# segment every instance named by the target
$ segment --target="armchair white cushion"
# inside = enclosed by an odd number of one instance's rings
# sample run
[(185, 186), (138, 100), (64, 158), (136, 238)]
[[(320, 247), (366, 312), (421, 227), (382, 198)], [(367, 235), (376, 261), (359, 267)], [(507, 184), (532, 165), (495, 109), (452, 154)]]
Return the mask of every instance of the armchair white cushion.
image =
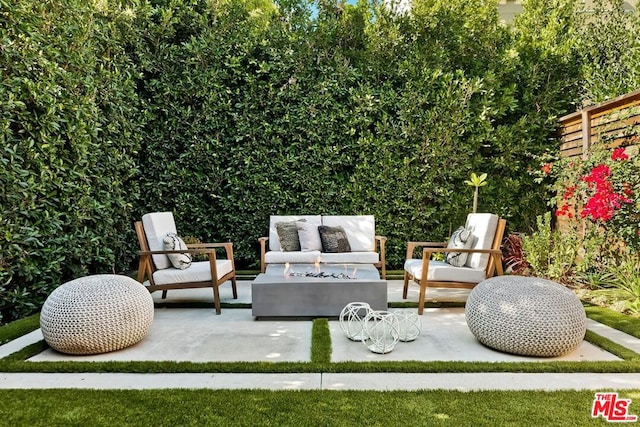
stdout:
[[(467, 267), (456, 267), (442, 261), (438, 261), (430, 260), (427, 275), (427, 280), (432, 281), (449, 281), (472, 282), (479, 282), (485, 280), (485, 269), (475, 269)], [(414, 277), (422, 277), (422, 259), (410, 259), (405, 261), (404, 268), (407, 271)]]
[[(146, 214), (142, 216), (142, 222), (146, 236), (150, 251), (164, 251), (164, 244), (163, 240), (167, 233), (177, 233), (175, 222), (172, 212), (156, 212)], [(168, 257), (166, 254), (153, 254), (152, 259), (157, 269), (165, 269), (172, 266)]]
[[(473, 213), (468, 215), (465, 228), (472, 231), (473, 240), (472, 249), (491, 249), (493, 244), (494, 238), (498, 224), (499, 218), (497, 215), (488, 213)], [(464, 266), (479, 269), (484, 269), (487, 265), (491, 254), (483, 253), (470, 253)]]
[[(212, 280), (211, 273), (211, 269), (209, 261), (201, 261), (199, 262), (193, 262), (189, 268), (184, 270), (173, 268), (169, 268), (161, 270), (157, 270), (152, 274), (156, 285), (161, 285), (185, 283), (196, 282), (204, 282)], [(220, 279), (233, 270), (232, 262), (229, 260), (216, 260), (217, 272), (217, 279)]]

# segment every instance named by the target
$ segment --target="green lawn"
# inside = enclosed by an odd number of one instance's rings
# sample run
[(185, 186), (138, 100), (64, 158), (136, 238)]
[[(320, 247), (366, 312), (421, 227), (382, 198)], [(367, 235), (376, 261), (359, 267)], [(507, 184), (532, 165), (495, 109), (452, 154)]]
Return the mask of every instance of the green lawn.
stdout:
[[(446, 391), (410, 392), (334, 391), (271, 391), (175, 390), (115, 391), (77, 390), (10, 390), (0, 392), (0, 424), (10, 426), (113, 426), (130, 425), (153, 426), (415, 426), (435, 425), (456, 426), (566, 426), (606, 424), (602, 419), (594, 420), (590, 414), (594, 393), (589, 391), (545, 392), (468, 392)], [(621, 397), (633, 399), (629, 410), (633, 414), (640, 413), (640, 390), (622, 393)]]
[[(394, 425), (411, 426), (436, 425), (503, 426), (542, 425), (567, 426), (608, 423), (601, 418), (592, 420), (590, 413), (595, 393), (590, 391), (459, 392), (455, 391), (385, 392), (355, 391), (172, 390), (132, 391), (110, 390), (0, 390), (0, 426), (85, 426), (154, 425), (277, 426), (296, 425), (307, 426)], [(352, 372), (640, 372), (640, 363), (638, 355), (593, 333), (587, 333), (587, 340), (622, 355), (626, 360), (619, 362), (563, 362), (508, 363), (416, 362), (330, 363), (331, 342), (326, 319), (318, 319), (314, 321), (311, 363), (158, 363), (152, 362), (92, 363), (68, 362), (35, 364), (24, 362), (24, 358), (41, 351), (46, 346), (42, 342), (0, 361), (0, 371), (36, 372)], [(640, 336), (640, 320), (597, 307), (586, 307), (587, 315), (636, 336)], [(38, 327), (38, 315), (0, 328), (0, 342), (4, 342)], [(640, 414), (640, 390), (620, 392), (620, 397), (631, 399), (630, 414)]]

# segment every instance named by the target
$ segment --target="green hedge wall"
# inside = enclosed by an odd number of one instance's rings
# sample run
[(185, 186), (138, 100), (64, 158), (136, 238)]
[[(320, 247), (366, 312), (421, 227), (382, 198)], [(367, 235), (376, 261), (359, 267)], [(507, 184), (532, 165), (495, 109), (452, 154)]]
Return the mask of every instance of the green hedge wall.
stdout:
[(317, 20), (303, 19), (304, 9), (285, 16), (277, 12), (258, 14), (244, 3), (197, 9), (200, 3), (176, 2), (156, 7), (145, 31), (141, 89), (150, 118), (140, 154), (140, 185), (145, 198), (138, 211), (173, 210), (183, 233), (207, 240), (233, 240), (239, 265), (257, 266), (257, 237), (266, 234), (269, 215), (290, 213), (347, 214), (374, 213), (379, 233), (389, 236), (388, 260), (391, 267), (401, 266), (407, 239), (444, 239), (464, 218), (471, 208), (472, 189), (462, 183), (472, 171), (489, 173), (489, 184), (482, 192), (479, 209), (507, 216), (513, 230), (527, 227), (545, 208), (545, 196), (526, 173), (537, 162), (536, 154), (549, 147), (548, 136), (555, 127), (554, 117), (575, 101), (575, 91), (567, 90), (567, 81), (577, 80), (577, 69), (563, 56), (535, 50), (499, 23), (493, 2), (427, 1), (417, 4), (412, 16), (396, 17), (365, 3), (355, 6), (321, 3)]
[(0, 165), (0, 219), (3, 227), (0, 236), (0, 318), (11, 319), (37, 310), (51, 290), (69, 278), (96, 272), (108, 272), (129, 262), (131, 255), (131, 207), (139, 202), (131, 182), (137, 167), (136, 155), (143, 134), (139, 131), (141, 112), (136, 91), (135, 65), (126, 49), (126, 38), (137, 37), (130, 17), (119, 11), (101, 12), (84, 0), (54, 2), (0, 1), (0, 59), (3, 74), (0, 89)]
[(181, 235), (208, 241), (232, 240), (238, 267), (258, 267), (257, 238), (267, 232), (269, 214), (375, 214), (379, 233), (388, 236), (388, 264), (392, 269), (402, 265), (407, 239), (444, 239), (471, 210), (473, 189), (462, 184), (472, 171), (488, 173), (488, 186), (481, 189), (479, 210), (495, 212), (507, 218), (511, 230), (526, 231), (546, 208), (547, 189), (534, 183), (528, 172), (539, 167), (538, 156), (557, 147), (552, 139), (557, 117), (579, 104), (585, 66), (592, 56), (574, 54), (578, 42), (591, 46), (596, 41), (579, 32), (571, 0), (555, 0), (551, 9), (541, 0), (529, 0), (523, 15), (511, 26), (500, 25), (494, 1), (415, 0), (412, 15), (394, 16), (375, 3), (358, 3), (252, 0), (56, 1), (0, 0), (1, 108), (0, 183), (4, 186), (0, 207), (3, 231), (0, 235), (0, 313), (6, 320), (37, 310), (51, 290), (71, 277), (102, 272), (123, 272), (135, 268), (137, 245), (131, 224), (147, 211), (173, 210)]

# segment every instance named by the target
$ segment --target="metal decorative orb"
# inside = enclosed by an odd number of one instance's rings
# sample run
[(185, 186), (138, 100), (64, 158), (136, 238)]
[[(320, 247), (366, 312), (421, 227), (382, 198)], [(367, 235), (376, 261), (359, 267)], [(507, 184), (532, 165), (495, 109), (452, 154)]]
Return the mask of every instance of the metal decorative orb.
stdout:
[(395, 347), (399, 340), (399, 322), (394, 313), (387, 311), (370, 311), (366, 316), (363, 322), (363, 330), (365, 337), (363, 341), (364, 345), (371, 351), (375, 353), (385, 354), (391, 352)]
[(340, 326), (349, 339), (353, 341), (362, 341), (366, 338), (363, 332), (363, 320), (371, 310), (370, 305), (365, 302), (353, 302), (346, 305), (342, 310), (339, 316), (339, 320)]
[(414, 341), (421, 333), (421, 321), (419, 316), (416, 311), (410, 310), (403, 310), (401, 311), (395, 311), (394, 313), (398, 319), (399, 325), (399, 341), (406, 342)]

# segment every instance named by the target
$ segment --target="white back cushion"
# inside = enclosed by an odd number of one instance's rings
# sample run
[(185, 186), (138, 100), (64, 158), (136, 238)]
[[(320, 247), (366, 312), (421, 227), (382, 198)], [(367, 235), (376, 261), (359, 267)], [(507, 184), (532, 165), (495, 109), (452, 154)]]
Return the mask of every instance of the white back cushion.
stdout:
[(323, 216), (322, 221), (323, 225), (332, 226), (342, 226), (346, 233), (352, 252), (361, 252), (374, 251), (375, 247), (375, 217), (372, 215), (360, 215), (358, 216)]
[[(172, 212), (156, 212), (143, 215), (142, 221), (150, 251), (164, 251), (163, 240), (167, 233), (177, 233), (174, 218)], [(167, 255), (161, 254), (151, 256), (157, 269), (165, 269), (171, 267), (170, 261)]]
[(321, 215), (270, 215), (269, 234), (269, 250), (276, 251), (281, 251), (280, 243), (277, 231), (275, 224), (279, 222), (286, 222), (297, 221), (301, 219), (305, 219), (309, 223), (317, 225), (315, 226), (321, 225)]
[[(468, 215), (465, 227), (471, 231), (474, 239), (471, 249), (491, 249), (493, 242), (499, 219), (497, 215), (486, 213), (473, 213)], [(490, 256), (489, 254), (479, 254), (475, 253), (468, 256), (465, 266), (477, 269), (485, 269), (488, 263)]]

